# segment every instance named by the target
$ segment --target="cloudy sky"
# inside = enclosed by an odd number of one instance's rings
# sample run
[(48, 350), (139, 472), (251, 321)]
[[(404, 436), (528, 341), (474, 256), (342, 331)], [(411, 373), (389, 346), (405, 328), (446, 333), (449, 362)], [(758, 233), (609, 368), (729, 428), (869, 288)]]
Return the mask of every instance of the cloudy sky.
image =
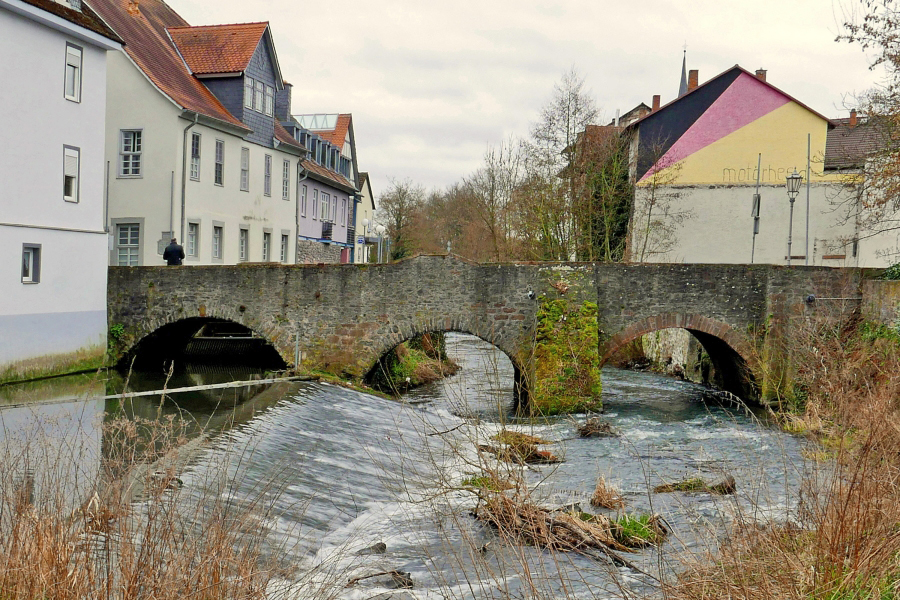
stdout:
[(665, 104), (677, 94), (685, 42), (689, 69), (699, 69), (701, 83), (737, 63), (749, 70), (768, 69), (768, 81), (829, 117), (845, 116), (851, 101), (844, 98), (873, 86), (881, 76), (868, 70), (868, 59), (857, 46), (834, 42), (846, 9), (855, 7), (859, 0), (555, 0), (347, 0), (328, 2), (274, 0), (166, 0), (191, 24), (270, 21), (284, 77), (293, 84), (294, 113), (353, 112), (361, 170), (370, 171), (376, 197), (385, 190), (390, 178), (411, 178), (429, 188), (447, 186), (478, 167), (486, 147), (512, 135), (525, 135), (563, 73), (573, 65), (583, 77), (606, 120), (660, 94)]

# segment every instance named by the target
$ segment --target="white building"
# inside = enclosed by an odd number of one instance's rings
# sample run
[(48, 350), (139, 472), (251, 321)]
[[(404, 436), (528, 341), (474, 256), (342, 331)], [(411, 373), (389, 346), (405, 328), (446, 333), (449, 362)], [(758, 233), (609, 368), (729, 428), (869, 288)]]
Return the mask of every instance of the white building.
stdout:
[(0, 0), (0, 50), (4, 55), (3, 84), (0, 88), (0, 105), (7, 116), (0, 131), (0, 147), (4, 148), (0, 169), (0, 208), (0, 373), (0, 380), (99, 364), (106, 349), (107, 320), (106, 315), (107, 234), (104, 228), (104, 123), (106, 111), (107, 52), (121, 47), (115, 34), (80, 0)]
[(106, 138), (109, 175), (109, 224), (113, 234), (109, 257), (110, 265), (163, 265), (162, 249), (174, 235), (184, 247), (187, 265), (295, 261), (301, 187), (297, 184), (304, 171), (299, 165), (306, 151), (281, 125), (290, 118), (290, 87), (282, 77), (269, 24), (255, 23), (191, 27), (162, 0), (94, 0), (95, 9), (125, 42), (124, 51), (110, 56)]
[(356, 226), (356, 235), (354, 257), (354, 263), (366, 263), (371, 258), (374, 244), (376, 240), (374, 233), (374, 217), (376, 209), (375, 198), (371, 188), (370, 179), (367, 172), (359, 172), (359, 191), (360, 201), (357, 205)]

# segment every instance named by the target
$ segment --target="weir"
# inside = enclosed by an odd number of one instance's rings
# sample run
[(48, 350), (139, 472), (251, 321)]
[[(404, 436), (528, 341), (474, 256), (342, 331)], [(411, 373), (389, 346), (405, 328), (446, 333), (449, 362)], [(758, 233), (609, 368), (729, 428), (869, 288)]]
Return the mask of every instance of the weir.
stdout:
[(598, 305), (598, 348), (602, 363), (643, 334), (674, 327), (690, 330), (703, 344), (723, 378), (719, 385), (747, 399), (758, 389), (747, 375), (766, 360), (765, 373), (777, 372), (781, 343), (794, 326), (811, 317), (848, 318), (850, 314), (821, 302), (809, 301), (809, 297), (857, 297), (862, 273), (856, 269), (759, 265), (615, 264), (586, 263), (522, 263), (476, 264), (452, 255), (427, 255), (383, 265), (307, 265), (255, 264), (185, 267), (109, 267), (108, 310), (110, 325), (122, 325), (119, 351), (127, 356), (141, 342), (166, 326), (185, 332), (204, 322), (234, 322), (270, 344), (287, 365), (362, 378), (386, 352), (416, 335), (436, 331), (466, 332), (490, 342), (510, 357), (527, 393), (538, 308), (542, 301), (563, 296)]

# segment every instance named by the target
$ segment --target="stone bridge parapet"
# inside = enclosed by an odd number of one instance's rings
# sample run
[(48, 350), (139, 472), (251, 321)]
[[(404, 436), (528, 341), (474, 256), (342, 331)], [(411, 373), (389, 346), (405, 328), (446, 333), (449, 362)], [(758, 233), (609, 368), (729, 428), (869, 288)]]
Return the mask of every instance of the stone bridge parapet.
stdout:
[(859, 293), (860, 277), (858, 270), (760, 265), (732, 265), (537, 263), (476, 264), (451, 255), (428, 255), (384, 265), (304, 265), (250, 264), (231, 266), (165, 267), (111, 267), (109, 271), (109, 323), (124, 325), (131, 346), (163, 326), (191, 318), (219, 318), (240, 323), (266, 338), (290, 366), (299, 358), (303, 367), (362, 377), (390, 349), (417, 334), (434, 331), (455, 331), (472, 334), (492, 343), (510, 357), (517, 370), (526, 369), (533, 337), (540, 296), (564, 293), (598, 303), (599, 351), (603, 361), (642, 334), (669, 327), (685, 328), (695, 334), (709, 351), (731, 361), (736, 356), (752, 364), (761, 331), (781, 335), (792, 323), (821, 311), (823, 302), (807, 303), (807, 296), (832, 297)]

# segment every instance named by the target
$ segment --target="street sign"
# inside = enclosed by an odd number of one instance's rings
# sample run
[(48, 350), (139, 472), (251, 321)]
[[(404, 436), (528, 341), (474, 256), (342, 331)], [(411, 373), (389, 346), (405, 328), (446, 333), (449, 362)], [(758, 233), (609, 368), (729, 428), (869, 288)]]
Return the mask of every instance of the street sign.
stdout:
[(365, 238), (361, 236), (357, 238), (357, 242), (355, 242), (359, 245), (361, 245), (365, 244)]

